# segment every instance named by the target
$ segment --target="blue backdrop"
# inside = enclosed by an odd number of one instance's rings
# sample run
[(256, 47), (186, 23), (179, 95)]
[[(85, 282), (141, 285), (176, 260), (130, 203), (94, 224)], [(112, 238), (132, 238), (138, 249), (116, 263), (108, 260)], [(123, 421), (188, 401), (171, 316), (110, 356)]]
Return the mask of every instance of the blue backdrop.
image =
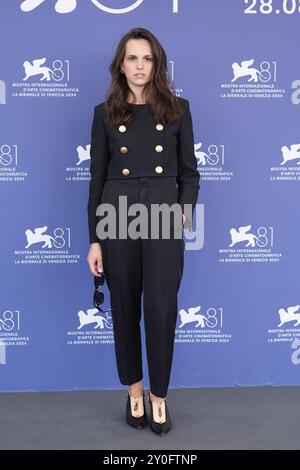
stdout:
[[(300, 171), (300, 63), (296, 47), (300, 40), (300, 0), (259, 0), (77, 0), (4, 0), (0, 5), (1, 56), (0, 67), (0, 148), (1, 210), (0, 391), (121, 388), (116, 371), (111, 317), (95, 314), (92, 304), (93, 282), (86, 260), (88, 249), (87, 205), (90, 157), (89, 152), (93, 107), (104, 99), (110, 80), (108, 67), (120, 38), (132, 27), (147, 27), (159, 38), (168, 56), (169, 73), (179, 95), (189, 99), (193, 118), (196, 153), (201, 180), (197, 212), (194, 221), (195, 239), (186, 239), (185, 270), (179, 294), (178, 322), (170, 387), (248, 386), (300, 384), (299, 195)], [(148, 373), (144, 348), (144, 379), (148, 387)]]

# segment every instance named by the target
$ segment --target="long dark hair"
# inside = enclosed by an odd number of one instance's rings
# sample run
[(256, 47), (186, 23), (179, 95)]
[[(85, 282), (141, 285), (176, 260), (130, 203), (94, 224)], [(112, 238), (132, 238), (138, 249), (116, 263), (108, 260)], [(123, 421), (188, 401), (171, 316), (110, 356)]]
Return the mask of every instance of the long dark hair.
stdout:
[(131, 39), (144, 39), (149, 41), (153, 58), (153, 67), (150, 79), (144, 87), (142, 94), (144, 100), (150, 107), (152, 113), (156, 121), (160, 123), (172, 122), (182, 116), (182, 108), (175, 93), (175, 88), (173, 82), (168, 78), (167, 57), (165, 51), (155, 36), (149, 30), (142, 28), (132, 28), (129, 32), (122, 37), (118, 45), (109, 69), (112, 76), (112, 80), (106, 94), (105, 106), (111, 123), (116, 125), (129, 121), (132, 116), (132, 110), (127, 102), (129, 92), (131, 91), (128, 86), (125, 74), (120, 71), (121, 64), (125, 54), (127, 42)]

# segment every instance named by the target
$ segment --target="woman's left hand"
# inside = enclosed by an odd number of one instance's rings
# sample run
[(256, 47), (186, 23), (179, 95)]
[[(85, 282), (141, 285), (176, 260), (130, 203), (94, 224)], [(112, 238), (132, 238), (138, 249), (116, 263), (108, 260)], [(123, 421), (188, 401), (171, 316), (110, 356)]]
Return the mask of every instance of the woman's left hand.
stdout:
[(183, 221), (183, 226), (186, 220), (186, 216), (183, 214), (182, 213)]

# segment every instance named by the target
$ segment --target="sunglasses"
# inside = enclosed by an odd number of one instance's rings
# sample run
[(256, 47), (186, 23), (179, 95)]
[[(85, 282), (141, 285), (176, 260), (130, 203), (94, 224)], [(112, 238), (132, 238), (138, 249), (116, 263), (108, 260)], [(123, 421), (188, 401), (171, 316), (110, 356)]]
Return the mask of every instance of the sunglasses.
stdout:
[(105, 310), (100, 307), (104, 302), (104, 292), (97, 290), (104, 285), (105, 280), (105, 276), (108, 277), (108, 275), (103, 273), (102, 271), (101, 276), (94, 276), (94, 281), (95, 289), (93, 297), (93, 303), (95, 307), (96, 308), (103, 313), (105, 313), (113, 310), (111, 308), (105, 309)]

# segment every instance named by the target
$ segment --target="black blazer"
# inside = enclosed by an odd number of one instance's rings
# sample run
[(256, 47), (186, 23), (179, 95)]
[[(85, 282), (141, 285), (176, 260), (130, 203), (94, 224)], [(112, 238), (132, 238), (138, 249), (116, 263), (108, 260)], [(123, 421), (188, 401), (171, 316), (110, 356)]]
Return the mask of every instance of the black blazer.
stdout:
[(179, 201), (184, 212), (184, 204), (192, 204), (193, 213), (198, 197), (200, 176), (197, 167), (197, 163), (194, 151), (194, 139), (192, 119), (188, 100), (180, 97), (179, 101), (184, 110), (183, 117), (165, 125), (155, 122), (150, 111), (148, 104), (140, 105), (130, 104), (133, 110), (133, 117), (130, 122), (118, 126), (110, 124), (106, 115), (104, 102), (94, 107), (94, 114), (91, 133), (90, 164), (90, 171), (91, 179), (89, 185), (88, 214), (89, 234), (90, 243), (99, 241), (96, 232), (97, 219), (96, 210), (101, 201), (102, 190), (106, 179), (152, 176), (160, 177), (175, 176), (178, 185)]

